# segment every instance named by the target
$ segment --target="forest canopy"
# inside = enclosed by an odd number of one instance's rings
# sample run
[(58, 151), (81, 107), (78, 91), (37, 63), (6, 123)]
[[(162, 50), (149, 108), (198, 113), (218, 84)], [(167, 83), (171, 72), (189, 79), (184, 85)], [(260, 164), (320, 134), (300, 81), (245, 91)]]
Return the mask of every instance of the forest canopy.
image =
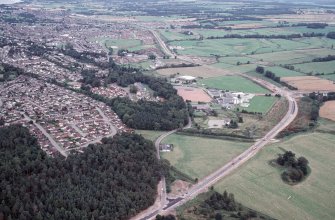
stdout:
[(155, 150), (153, 143), (136, 134), (119, 134), (110, 139), (104, 138), (101, 144), (91, 145), (86, 148), (83, 153), (71, 155), (66, 159), (60, 157), (50, 158), (39, 147), (35, 138), (29, 134), (28, 129), (18, 125), (0, 128), (0, 178), (1, 191), (0, 198), (0, 219), (97, 219), (127, 219), (154, 203), (158, 182), (161, 175), (162, 167), (155, 155)]

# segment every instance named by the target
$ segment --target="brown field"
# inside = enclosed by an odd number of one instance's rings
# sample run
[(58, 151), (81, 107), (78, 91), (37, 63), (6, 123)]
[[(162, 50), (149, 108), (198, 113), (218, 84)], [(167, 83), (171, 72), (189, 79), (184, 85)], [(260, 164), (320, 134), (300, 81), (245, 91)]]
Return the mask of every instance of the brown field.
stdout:
[(320, 115), (321, 117), (329, 119), (335, 121), (335, 101), (327, 101), (327, 103), (326, 101), (322, 107), (321, 107), (320, 111)]
[(322, 79), (315, 76), (297, 76), (295, 77), (285, 77), (281, 78), (281, 80), (303, 91), (335, 91), (335, 84), (331, 81), (326, 79)]
[(268, 16), (260, 16), (260, 17), (270, 21), (277, 22), (281, 21), (296, 22), (325, 22), (329, 24), (334, 24), (335, 19), (335, 15), (333, 14), (323, 13), (325, 14), (297, 14), (291, 15), (293, 14), (285, 15), (280, 15), (272, 16), (274, 15)]
[(156, 71), (161, 75), (168, 76), (175, 74), (184, 75), (188, 75), (196, 77), (201, 77), (206, 78), (220, 76), (227, 75), (231, 75), (233, 74), (231, 71), (213, 67), (209, 66), (199, 66), (195, 67), (192, 67), (176, 68), (160, 69)]
[(211, 97), (203, 90), (198, 88), (186, 87), (177, 87), (178, 95), (179, 95), (185, 100), (189, 100), (193, 102), (199, 102), (197, 101), (204, 102), (209, 102), (211, 101)]

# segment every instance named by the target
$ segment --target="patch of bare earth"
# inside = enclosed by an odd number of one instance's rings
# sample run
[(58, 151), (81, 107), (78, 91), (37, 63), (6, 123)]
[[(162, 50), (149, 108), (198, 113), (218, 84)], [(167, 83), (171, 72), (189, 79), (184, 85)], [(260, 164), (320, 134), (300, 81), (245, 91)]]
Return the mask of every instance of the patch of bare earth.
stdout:
[(168, 196), (173, 198), (181, 196), (186, 193), (189, 188), (191, 185), (191, 183), (185, 181), (179, 180), (175, 180), (171, 185), (171, 191)]
[(320, 116), (324, 118), (331, 119), (329, 120), (335, 121), (335, 101), (328, 101), (324, 103), (320, 109)]
[(177, 89), (178, 95), (182, 97), (185, 101), (188, 100), (192, 101), (193, 102), (209, 102), (212, 100), (211, 98), (203, 89), (190, 87), (177, 87)]

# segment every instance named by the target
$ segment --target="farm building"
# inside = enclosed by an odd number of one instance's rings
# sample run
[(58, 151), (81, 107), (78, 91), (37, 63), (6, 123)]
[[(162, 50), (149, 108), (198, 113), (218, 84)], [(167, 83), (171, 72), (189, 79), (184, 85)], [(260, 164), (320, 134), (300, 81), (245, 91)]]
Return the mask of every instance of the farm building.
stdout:
[(189, 84), (195, 82), (196, 82), (196, 77), (191, 76), (187, 76), (185, 75), (183, 76), (178, 76), (176, 79), (182, 83), (185, 84)]
[(173, 151), (173, 144), (160, 144), (159, 147), (160, 152), (168, 152)]

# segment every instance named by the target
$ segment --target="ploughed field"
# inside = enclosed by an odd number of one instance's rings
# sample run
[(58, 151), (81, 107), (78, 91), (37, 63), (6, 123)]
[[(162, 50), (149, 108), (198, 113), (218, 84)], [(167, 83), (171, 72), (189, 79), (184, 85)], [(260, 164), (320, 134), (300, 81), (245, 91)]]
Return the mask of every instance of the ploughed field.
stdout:
[(321, 117), (329, 119), (335, 121), (335, 101), (328, 101), (324, 103), (320, 109), (320, 115)]

